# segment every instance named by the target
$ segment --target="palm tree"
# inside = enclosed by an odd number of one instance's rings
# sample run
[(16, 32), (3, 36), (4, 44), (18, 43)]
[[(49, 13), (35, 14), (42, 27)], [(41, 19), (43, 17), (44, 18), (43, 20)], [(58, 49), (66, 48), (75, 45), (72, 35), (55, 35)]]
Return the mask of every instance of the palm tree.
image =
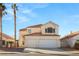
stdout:
[(15, 44), (15, 48), (16, 46), (16, 12), (17, 8), (16, 4), (12, 4), (12, 6), (14, 17), (14, 34)]
[(2, 16), (7, 12), (4, 12), (6, 8), (4, 4), (0, 3), (0, 30), (1, 36), (0, 34), (0, 39), (2, 42)]

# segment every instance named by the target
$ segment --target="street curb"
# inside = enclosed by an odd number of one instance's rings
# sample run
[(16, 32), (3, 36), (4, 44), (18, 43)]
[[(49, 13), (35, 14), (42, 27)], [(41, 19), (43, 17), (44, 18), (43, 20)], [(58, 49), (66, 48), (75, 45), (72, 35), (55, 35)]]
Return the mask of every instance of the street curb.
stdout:
[(14, 54), (19, 53), (21, 52), (0, 52), (0, 54)]

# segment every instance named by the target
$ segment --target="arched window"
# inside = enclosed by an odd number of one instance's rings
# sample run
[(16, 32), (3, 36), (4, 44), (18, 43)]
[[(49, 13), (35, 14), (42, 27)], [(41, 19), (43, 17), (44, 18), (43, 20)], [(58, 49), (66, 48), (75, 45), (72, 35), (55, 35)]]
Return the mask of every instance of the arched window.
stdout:
[(54, 29), (50, 27), (48, 28), (46, 28), (45, 31), (47, 33), (55, 33), (55, 29)]

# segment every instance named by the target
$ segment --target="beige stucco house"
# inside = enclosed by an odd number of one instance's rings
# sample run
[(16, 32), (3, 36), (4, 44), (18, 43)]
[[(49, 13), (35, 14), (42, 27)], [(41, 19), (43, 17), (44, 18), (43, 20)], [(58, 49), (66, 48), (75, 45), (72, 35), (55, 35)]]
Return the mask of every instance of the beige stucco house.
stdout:
[(30, 26), (20, 30), (20, 34), (19, 45), (20, 47), (31, 48), (59, 48), (60, 46), (60, 39), (59, 41), (60, 37), (58, 33), (59, 29), (59, 25), (58, 25), (53, 22), (50, 21), (44, 24), (41, 24)]
[[(14, 44), (15, 41), (12, 37), (4, 33), (2, 33), (2, 39), (1, 39), (0, 40), (0, 47), (14, 47), (14, 46), (15, 42)], [(0, 38), (1, 38), (1, 33), (0, 31)]]
[[(65, 36), (60, 39), (61, 41), (61, 47), (66, 48), (70, 48), (68, 47), (72, 48), (76, 48), (78, 46), (79, 48), (79, 32), (71, 32), (71, 33)], [(76, 45), (77, 45), (77, 46), (76, 47)]]

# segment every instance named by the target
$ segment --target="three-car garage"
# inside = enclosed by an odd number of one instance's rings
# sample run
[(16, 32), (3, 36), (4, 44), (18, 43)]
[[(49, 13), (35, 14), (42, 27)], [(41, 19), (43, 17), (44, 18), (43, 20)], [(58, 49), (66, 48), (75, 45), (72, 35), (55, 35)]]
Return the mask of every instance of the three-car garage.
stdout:
[[(59, 39), (55, 39), (55, 37), (53, 36), (25, 36), (25, 45), (24, 43), (25, 48), (59, 48), (60, 46), (60, 40)], [(56, 36), (56, 38), (57, 38), (57, 37)]]

